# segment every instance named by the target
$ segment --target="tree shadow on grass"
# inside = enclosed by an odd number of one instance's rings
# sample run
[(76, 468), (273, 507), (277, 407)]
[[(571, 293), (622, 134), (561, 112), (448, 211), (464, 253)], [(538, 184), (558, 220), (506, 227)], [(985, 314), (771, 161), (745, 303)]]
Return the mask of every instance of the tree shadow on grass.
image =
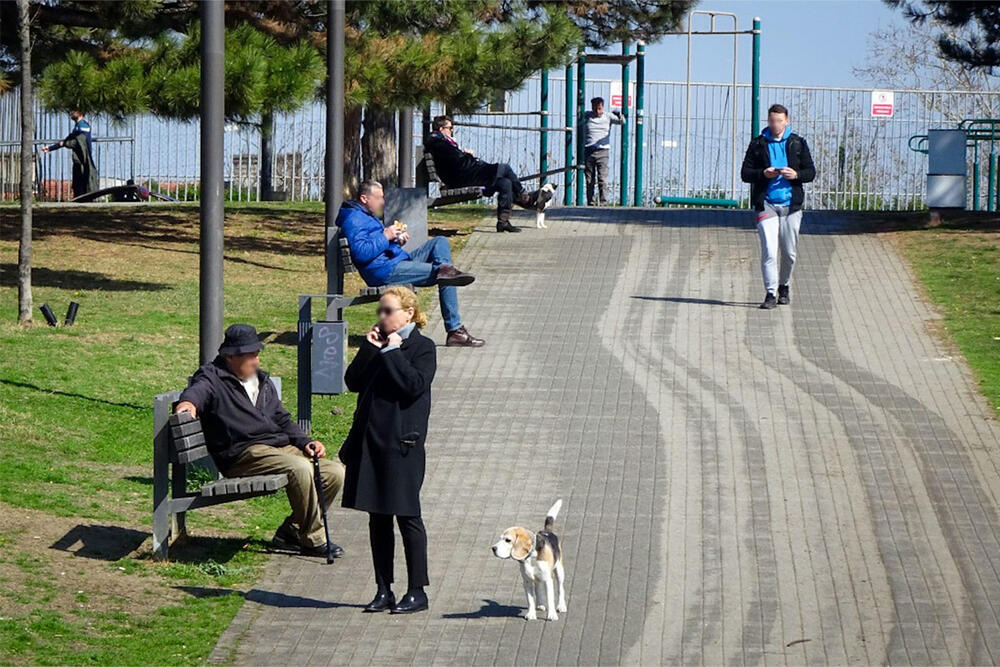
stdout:
[(442, 614), (442, 618), (449, 619), (505, 618), (515, 617), (519, 617), (524, 609), (523, 607), (508, 605), (502, 605), (495, 601), (488, 599), (483, 599), (484, 604), (477, 610), (469, 612), (459, 613)]
[(134, 552), (149, 537), (149, 533), (113, 525), (91, 525), (79, 524), (50, 546), (49, 548), (72, 553), (74, 556), (116, 562)]
[(53, 395), (81, 399), (106, 405), (145, 411), (151, 409), (151, 406), (142, 406), (130, 403), (116, 402), (75, 393), (49, 389), (45, 388), (29, 383), (0, 378), (0, 384), (22, 388)]
[[(41, 267), (33, 267), (31, 272), (32, 284), (37, 287), (50, 287), (70, 290), (127, 291), (162, 291), (171, 289), (170, 285), (162, 283), (116, 279), (106, 274), (86, 271), (70, 270), (58, 270)], [(17, 265), (13, 263), (0, 264), (0, 273), (7, 275), (14, 275), (17, 271)]]

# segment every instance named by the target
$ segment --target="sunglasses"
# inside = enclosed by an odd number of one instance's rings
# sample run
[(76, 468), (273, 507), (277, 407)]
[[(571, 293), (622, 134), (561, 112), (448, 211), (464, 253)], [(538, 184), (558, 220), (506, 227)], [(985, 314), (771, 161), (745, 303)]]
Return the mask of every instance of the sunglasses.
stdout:
[(386, 316), (390, 315), (394, 312), (404, 309), (402, 308), (379, 307), (376, 311), (379, 316)]

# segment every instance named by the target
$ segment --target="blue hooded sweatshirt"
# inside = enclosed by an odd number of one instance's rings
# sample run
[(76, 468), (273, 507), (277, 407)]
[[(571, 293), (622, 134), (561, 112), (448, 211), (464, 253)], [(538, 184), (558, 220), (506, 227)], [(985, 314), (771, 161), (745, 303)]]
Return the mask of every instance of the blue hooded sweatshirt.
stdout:
[(384, 227), (381, 221), (362, 204), (356, 201), (346, 201), (341, 206), (336, 223), (349, 245), (353, 263), (368, 286), (377, 286), (386, 284), (396, 265), (412, 258), (399, 244), (388, 241), (383, 233)]
[[(767, 142), (770, 166), (779, 169), (788, 166), (786, 147), (788, 137), (793, 133), (789, 124), (780, 138), (774, 138), (771, 134), (770, 129), (765, 127), (761, 134)], [(790, 206), (792, 199), (792, 186), (784, 176), (779, 175), (770, 180), (765, 196), (765, 200), (773, 205), (780, 206)]]

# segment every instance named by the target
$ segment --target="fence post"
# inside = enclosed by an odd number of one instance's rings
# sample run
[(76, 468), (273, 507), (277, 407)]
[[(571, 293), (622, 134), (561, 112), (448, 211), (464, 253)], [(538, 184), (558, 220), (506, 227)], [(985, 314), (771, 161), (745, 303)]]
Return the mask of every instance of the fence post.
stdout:
[(752, 79), (751, 102), (751, 118), (752, 126), (750, 135), (751, 139), (757, 135), (760, 131), (760, 52), (761, 30), (761, 21), (760, 17), (754, 17), (753, 21), (752, 38)]
[[(569, 206), (573, 204), (573, 196), (572, 189), (575, 170), (571, 168), (574, 164), (574, 132), (564, 132), (565, 156), (564, 189), (564, 205)], [(571, 128), (575, 126), (575, 116), (574, 103), (575, 97), (573, 87), (573, 62), (565, 68), (565, 127)]]
[(585, 202), (585, 183), (584, 168), (586, 136), (585, 127), (585, 112), (586, 106), (585, 75), (586, 55), (581, 53), (577, 62), (577, 121), (576, 126), (578, 163), (576, 189), (576, 206), (583, 206)]
[(636, 74), (637, 78), (636, 93), (635, 134), (635, 176), (633, 205), (637, 207), (642, 206), (644, 131), (644, 94), (645, 74), (644, 69), (645, 43), (640, 40), (637, 45), (637, 61)]
[(539, 178), (539, 187), (544, 184), (546, 178), (544, 174), (548, 171), (548, 132), (544, 131), (549, 125), (548, 121), (549, 99), (549, 73), (547, 68), (542, 70), (541, 74), (540, 93), (540, 127), (543, 131), (539, 133), (539, 171), (542, 175)]
[[(634, 101), (629, 99), (630, 74), (628, 60), (622, 62), (622, 113), (625, 121), (621, 127), (620, 185), (619, 205), (628, 206), (628, 162), (629, 142), (628, 109), (629, 103)], [(625, 40), (622, 44), (622, 56), (628, 56), (630, 49), (629, 41)]]

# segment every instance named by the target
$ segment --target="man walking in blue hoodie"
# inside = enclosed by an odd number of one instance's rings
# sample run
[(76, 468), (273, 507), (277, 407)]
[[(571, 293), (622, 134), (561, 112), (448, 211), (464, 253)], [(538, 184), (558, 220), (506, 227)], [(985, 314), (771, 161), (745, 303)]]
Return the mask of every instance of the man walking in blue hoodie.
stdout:
[(452, 265), (450, 245), (445, 237), (433, 237), (410, 253), (403, 247), (410, 238), (404, 227), (396, 224), (383, 225), (381, 218), (384, 210), (385, 199), (382, 185), (376, 181), (366, 180), (361, 183), (357, 201), (347, 201), (342, 204), (336, 223), (349, 245), (352, 261), (368, 286), (411, 284), (417, 286), (438, 286), (441, 311), (447, 333), (446, 346), (481, 347), (485, 341), (472, 336), (463, 325), (461, 321), (456, 287), (468, 285), (476, 279), (473, 275), (460, 271)]
[[(759, 136), (752, 139), (746, 153), (741, 171), (742, 182), (751, 183), (751, 203), (756, 213), (757, 229), (761, 245), (761, 268), (766, 291), (765, 299), (759, 308), (771, 309), (777, 306), (790, 304), (790, 283), (795, 262), (804, 198), (803, 184), (814, 180), (816, 172), (806, 140), (791, 131), (787, 107), (775, 103), (768, 109), (768, 125)], [(779, 246), (781, 255), (779, 272), (778, 260)]]

